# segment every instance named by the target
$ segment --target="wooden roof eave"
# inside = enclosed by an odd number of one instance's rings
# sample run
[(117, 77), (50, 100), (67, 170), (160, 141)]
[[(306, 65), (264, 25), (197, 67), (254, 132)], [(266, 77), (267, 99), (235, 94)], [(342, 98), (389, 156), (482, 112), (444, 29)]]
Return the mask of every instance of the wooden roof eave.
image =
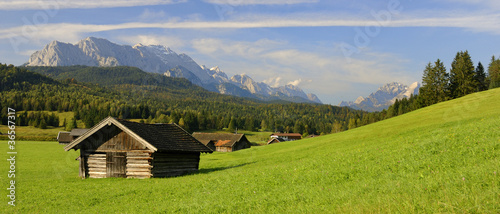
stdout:
[(112, 117), (108, 117), (102, 121), (82, 135), (66, 146), (64, 147), (65, 151), (70, 151), (68, 150), (74, 149), (76, 150), (80, 148), (76, 145), (78, 145), (93, 134), (105, 126), (108, 125), (114, 124), (115, 125), (123, 131), (128, 134), (141, 143), (153, 152), (158, 150), (157, 148), (152, 145), (135, 133), (122, 124), (118, 121)]

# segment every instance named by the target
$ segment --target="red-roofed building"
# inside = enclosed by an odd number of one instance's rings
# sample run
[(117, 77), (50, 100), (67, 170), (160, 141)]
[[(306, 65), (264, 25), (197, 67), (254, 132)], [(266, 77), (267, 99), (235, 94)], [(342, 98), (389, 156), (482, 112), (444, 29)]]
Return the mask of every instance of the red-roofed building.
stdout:
[(232, 152), (243, 149), (250, 148), (251, 144), (250, 143), (244, 134), (219, 133), (193, 133), (192, 136), (205, 145), (210, 148), (214, 151), (223, 152)]

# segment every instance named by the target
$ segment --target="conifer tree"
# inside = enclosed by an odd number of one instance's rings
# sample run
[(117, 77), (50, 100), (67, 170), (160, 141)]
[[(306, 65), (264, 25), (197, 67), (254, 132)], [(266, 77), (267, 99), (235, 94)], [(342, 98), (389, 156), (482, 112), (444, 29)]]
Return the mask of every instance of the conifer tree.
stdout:
[(484, 68), (481, 62), (479, 62), (476, 68), (474, 78), (477, 84), (477, 87), (476, 91), (483, 91), (488, 89), (488, 87), (486, 79), (486, 74), (484, 70)]
[(439, 58), (434, 64), (428, 63), (424, 71), (422, 82), (422, 86), (419, 90), (419, 96), (422, 101), (424, 106), (428, 106), (436, 103), (444, 101), (448, 99), (449, 76), (444, 65)]
[(488, 79), (490, 83), (489, 86), (490, 89), (500, 87), (500, 58), (495, 59), (495, 56), (492, 56), (492, 59), (488, 67)]
[(451, 94), (453, 98), (461, 97), (476, 91), (476, 82), (474, 78), (474, 66), (468, 51), (462, 52), (462, 51), (457, 53), (453, 62), (452, 63), (450, 73), (450, 82)]
[(230, 132), (234, 132), (236, 129), (236, 122), (234, 118), (235, 117), (231, 117), (230, 123), (229, 123), (228, 127), (228, 131)]

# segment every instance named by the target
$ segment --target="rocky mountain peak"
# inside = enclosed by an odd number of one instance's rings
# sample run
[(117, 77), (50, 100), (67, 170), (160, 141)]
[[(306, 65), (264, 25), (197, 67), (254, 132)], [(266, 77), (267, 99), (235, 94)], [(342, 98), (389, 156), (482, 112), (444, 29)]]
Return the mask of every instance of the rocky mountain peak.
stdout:
[(338, 106), (348, 106), (353, 108), (358, 109), (369, 111), (381, 111), (387, 108), (391, 105), (396, 101), (405, 98), (409, 98), (413, 94), (417, 94), (420, 87), (420, 83), (416, 82), (413, 83), (409, 86), (400, 83), (394, 82), (379, 87), (377, 91), (372, 93), (367, 97), (365, 98), (361, 96), (357, 98), (355, 102), (348, 102), (342, 101)]
[[(262, 82), (256, 82), (250, 76), (243, 74), (234, 76), (229, 80), (227, 76), (218, 66), (207, 69), (207, 67), (198, 65), (191, 57), (184, 53), (178, 54), (166, 46), (160, 45), (146, 45), (139, 43), (133, 46), (116, 44), (102, 38), (88, 37), (75, 44), (65, 43), (57, 41), (53, 41), (47, 45), (43, 49), (32, 54), (26, 66), (68, 66), (75, 65), (98, 66), (133, 66), (147, 72), (160, 73), (172, 77), (186, 78), (192, 82), (209, 90), (221, 93), (232, 93), (237, 96), (248, 96), (248, 93), (260, 96), (252, 98), (268, 97), (277, 95), (279, 99), (286, 98), (282, 96), (299, 97), (305, 101), (321, 102), (315, 95), (308, 96), (298, 87), (291, 85), (273, 88)], [(292, 100), (301, 100), (293, 98)]]

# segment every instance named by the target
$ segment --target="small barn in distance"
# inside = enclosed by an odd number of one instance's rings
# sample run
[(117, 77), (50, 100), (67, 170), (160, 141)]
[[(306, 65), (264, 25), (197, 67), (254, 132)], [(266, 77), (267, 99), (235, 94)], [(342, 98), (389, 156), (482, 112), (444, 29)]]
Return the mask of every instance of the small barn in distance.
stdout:
[(269, 136), (272, 138), (280, 138), (286, 141), (291, 141), (298, 140), (302, 139), (302, 135), (299, 133), (274, 133)]
[(85, 178), (125, 177), (130, 178), (169, 177), (197, 171), (199, 166), (200, 156), (201, 152), (212, 153), (210, 149), (201, 143), (184, 130), (175, 124), (142, 124), (108, 117), (100, 122), (68, 145), (63, 148), (67, 151), (73, 149), (80, 150), (80, 177)]
[(271, 138), (267, 143), (267, 145), (278, 143), (286, 141), (285, 140), (281, 138)]
[(66, 132), (60, 131), (58, 134), (57, 139), (60, 145), (61, 144), (68, 144), (74, 139), (70, 136), (70, 132)]
[(77, 129), (72, 129), (69, 134), (72, 138), (72, 140), (75, 140), (76, 139), (88, 131), (90, 129), (81, 129), (75, 128)]
[(214, 151), (225, 152), (231, 152), (243, 149), (250, 148), (251, 144), (250, 143), (244, 134), (220, 133), (202, 133), (196, 132), (198, 133), (193, 133), (193, 137), (194, 137), (199, 141)]

